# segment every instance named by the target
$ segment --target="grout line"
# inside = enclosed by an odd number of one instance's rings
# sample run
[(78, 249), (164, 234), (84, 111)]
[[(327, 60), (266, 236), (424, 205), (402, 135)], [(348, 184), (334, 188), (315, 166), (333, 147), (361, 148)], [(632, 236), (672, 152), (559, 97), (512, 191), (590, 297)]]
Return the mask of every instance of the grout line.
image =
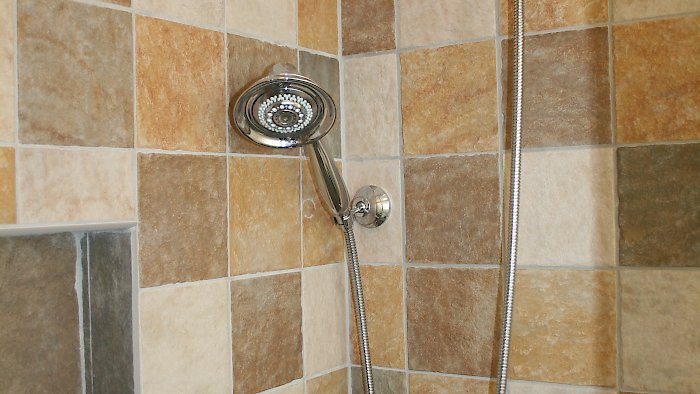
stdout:
[(288, 48), (293, 49), (298, 49), (298, 46), (291, 42), (274, 39), (267, 37), (262, 36), (255, 33), (252, 33), (230, 28), (225, 29), (225, 34), (230, 34), (259, 41), (265, 43)]
[(409, 262), (405, 265), (410, 268), (425, 269), (496, 269), (500, 268), (500, 264), (494, 264), (490, 263), (484, 264), (465, 264), (431, 263), (425, 263)]
[(230, 278), (233, 281), (240, 281), (250, 279), (260, 278), (264, 277), (294, 273), (301, 273), (302, 268), (292, 268), (294, 269), (276, 270), (278, 271), (260, 272), (251, 274), (247, 274), (235, 275)]
[[(85, 309), (84, 300), (86, 296), (83, 291), (85, 276), (83, 272), (82, 262), (84, 254), (81, 243), (81, 233), (73, 233), (74, 245), (76, 251), (75, 276), (74, 288), (76, 295), (78, 318), (78, 331), (79, 341), (80, 363), (81, 384), (82, 392), (87, 393), (87, 380), (86, 351), (85, 346), (86, 340), (90, 340), (90, 338), (85, 338), (85, 322), (84, 317)], [(90, 316), (90, 321), (88, 324), (91, 338), (91, 317), (89, 304), (90, 300), (88, 288), (87, 294), (88, 304), (88, 316)], [(92, 346), (90, 346), (90, 358), (92, 358)], [(88, 242), (86, 238), (86, 248)], [(90, 388), (92, 393), (92, 383)], [(89, 268), (89, 261), (87, 265)], [(92, 362), (89, 364), (92, 366)]]
[(139, 289), (141, 293), (146, 293), (158, 291), (167, 289), (188, 287), (199, 286), (204, 286), (210, 284), (214, 284), (226, 282), (230, 281), (230, 278), (224, 277), (219, 278), (198, 280), (194, 281), (185, 282), (171, 283), (154, 286), (146, 287), (142, 287)]

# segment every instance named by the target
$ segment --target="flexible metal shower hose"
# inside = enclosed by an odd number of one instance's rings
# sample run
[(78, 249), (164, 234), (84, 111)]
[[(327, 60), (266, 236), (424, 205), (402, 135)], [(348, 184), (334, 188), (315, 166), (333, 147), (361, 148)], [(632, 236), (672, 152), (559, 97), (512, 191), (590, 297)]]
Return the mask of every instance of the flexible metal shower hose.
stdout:
[(375, 394), (372, 372), (372, 366), (370, 354), (368, 332), (366, 315), (365, 311), (359, 263), (354, 235), (352, 227), (352, 220), (349, 216), (343, 219), (343, 229), (349, 262), (348, 262), (356, 311), (356, 316), (359, 338), (362, 370), (365, 392), (367, 394)]
[(505, 394), (507, 389), (507, 378), (514, 295), (515, 276), (517, 264), (517, 248), (520, 192), (521, 158), (522, 113), (523, 97), (523, 67), (524, 33), (524, 0), (514, 0), (514, 29), (513, 78), (512, 137), (511, 182), (509, 232), (509, 259), (505, 279), (505, 293), (503, 309), (503, 322), (502, 337), (497, 386), (498, 394)]

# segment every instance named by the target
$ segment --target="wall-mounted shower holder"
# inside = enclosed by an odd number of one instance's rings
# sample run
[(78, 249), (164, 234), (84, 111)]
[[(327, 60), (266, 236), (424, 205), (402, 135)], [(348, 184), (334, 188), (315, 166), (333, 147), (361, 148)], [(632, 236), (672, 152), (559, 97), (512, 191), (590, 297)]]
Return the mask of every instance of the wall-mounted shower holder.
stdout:
[(352, 211), (355, 221), (361, 225), (368, 228), (374, 228), (383, 224), (389, 217), (391, 210), (391, 202), (387, 193), (380, 187), (372, 185), (368, 185), (361, 188), (355, 195), (352, 201)]

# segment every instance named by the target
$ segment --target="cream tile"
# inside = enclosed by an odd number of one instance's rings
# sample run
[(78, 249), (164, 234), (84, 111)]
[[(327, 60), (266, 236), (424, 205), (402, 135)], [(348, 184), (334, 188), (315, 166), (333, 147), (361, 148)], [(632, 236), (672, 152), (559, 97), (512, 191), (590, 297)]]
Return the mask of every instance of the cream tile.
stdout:
[(0, 141), (6, 142), (10, 142), (14, 140), (15, 123), (15, 94), (14, 71), (14, 32), (13, 9), (14, 0), (0, 0)]
[(213, 25), (218, 26), (223, 26), (224, 17), (224, 0), (133, 0), (133, 4), (134, 8), (144, 10), (158, 14), (186, 20), (186, 21)]
[(230, 374), (231, 346), (229, 336), (227, 283), (219, 282), (141, 291), (140, 296), (141, 379), (144, 393), (173, 393), (177, 392), (230, 393), (232, 389), (230, 385)]
[(614, 20), (619, 21), (640, 18), (644, 18), (668, 15), (687, 13), (700, 11), (700, 2), (696, 0), (665, 0), (661, 1), (657, 0), (613, 0), (613, 4)]
[(16, 190), (15, 157), (15, 150), (11, 148), (0, 148), (0, 224), (10, 224), (16, 222)]
[(226, 6), (226, 22), (228, 30), (250, 35), (270, 41), (295, 45), (297, 41), (296, 33), (297, 27), (297, 2), (293, 0), (228, 0)]
[(343, 110), (347, 120), (344, 124), (346, 153), (349, 158), (387, 156), (398, 156), (400, 152), (400, 134), (399, 125), (398, 90), (396, 54), (385, 55), (362, 58), (348, 58), (344, 64), (344, 93)]
[(566, 385), (551, 384), (532, 382), (509, 382), (509, 394), (615, 394), (617, 391), (606, 389), (593, 387)]
[(370, 262), (401, 263), (403, 258), (403, 238), (401, 185), (400, 164), (399, 160), (375, 160), (371, 161), (353, 162), (346, 162), (345, 172), (346, 180), (351, 198), (364, 185), (375, 185), (380, 187), (388, 193), (391, 200), (392, 210), (388, 219), (382, 226), (376, 228), (368, 229), (358, 225), (354, 226), (360, 261), (363, 263)]
[(303, 328), (305, 363), (304, 370), (306, 375), (312, 375), (339, 366), (345, 362), (347, 355), (345, 343), (347, 336), (346, 330), (344, 264), (335, 264), (309, 270), (304, 270), (302, 274), (303, 302)]
[(45, 149), (19, 149), (18, 166), (19, 181), (17, 186), (19, 198), (18, 217), (20, 223), (93, 221), (102, 220), (135, 220), (136, 181), (133, 170), (135, 158), (133, 153), (125, 151), (101, 151)]

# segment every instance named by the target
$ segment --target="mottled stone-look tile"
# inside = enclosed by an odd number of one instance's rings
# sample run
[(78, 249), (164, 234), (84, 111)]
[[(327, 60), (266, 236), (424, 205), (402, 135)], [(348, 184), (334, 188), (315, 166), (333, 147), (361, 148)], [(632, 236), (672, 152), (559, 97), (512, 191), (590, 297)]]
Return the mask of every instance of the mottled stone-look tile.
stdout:
[(306, 384), (308, 394), (348, 394), (348, 368), (344, 368), (339, 370), (329, 373), (319, 377), (308, 380)]
[(407, 276), (408, 361), (410, 369), (477, 376), (491, 376), (495, 371), (494, 349), (498, 346), (495, 342), (499, 285), (498, 269), (458, 269), (408, 268)]
[(700, 351), (700, 308), (700, 272), (693, 271), (622, 270), (621, 275), (621, 327), (623, 387), (631, 390), (693, 393), (700, 392), (700, 359), (698, 355)]
[(137, 143), (139, 147), (196, 151), (224, 151), (226, 143), (226, 117), (224, 88), (224, 37), (221, 33), (147, 17), (137, 17), (136, 22)]
[(412, 394), (450, 394), (454, 393), (475, 394), (485, 394), (494, 392), (495, 385), (493, 381), (482, 379), (477, 380), (473, 378), (450, 376), (443, 376), (415, 373), (409, 373), (409, 392)]
[[(519, 263), (526, 265), (574, 266), (613, 266), (615, 262), (615, 222), (614, 158), (612, 148), (580, 149), (523, 152), (523, 180), (521, 186), (519, 249)], [(505, 164), (505, 176), (509, 178), (510, 165)]]
[(654, 0), (613, 0), (613, 5), (614, 19), (618, 21), (642, 18), (646, 18), (659, 16), (680, 14), (700, 11), (700, 3), (696, 0), (666, 0), (662, 1)]
[(18, 60), (19, 135), (21, 142), (40, 144), (128, 147), (133, 146), (133, 113), (132, 30), (131, 15), (125, 12), (62, 0), (19, 0), (18, 5)]
[(619, 242), (620, 264), (624, 266), (659, 266), (676, 267), (685, 266), (700, 267), (700, 176), (700, 143), (687, 145), (662, 145), (627, 148), (619, 148), (618, 153), (618, 181), (620, 238)]
[(298, 0), (298, 42), (300, 46), (321, 51), (332, 54), (338, 55), (338, 17), (337, 0)]
[[(525, 31), (538, 31), (566, 27), (566, 26), (602, 23), (608, 21), (608, 0), (534, 0), (528, 2), (525, 12)], [(513, 11), (513, 0), (500, 0), (500, 30), (502, 34), (512, 33), (513, 25), (512, 15)]]
[(136, 216), (135, 188), (136, 184), (135, 176), (133, 172), (134, 154), (127, 151), (102, 151), (42, 149), (19, 149), (18, 154), (18, 194), (21, 198), (18, 203), (18, 223), (95, 221), (110, 220), (134, 220)]
[(639, 23), (615, 26), (613, 30), (617, 119), (617, 138), (620, 143), (651, 141), (666, 141), (691, 140), (700, 138), (700, 55), (700, 40), (696, 40), (700, 32), (700, 17), (685, 18)]
[(339, 366), (344, 363), (347, 357), (346, 342), (347, 335), (346, 330), (344, 264), (334, 264), (311, 270), (304, 270), (302, 283), (304, 295), (303, 304), (304, 321), (303, 325), (304, 347), (305, 360), (304, 369), (307, 376), (316, 374)]
[[(382, 367), (403, 368), (405, 362), (403, 305), (403, 291), (402, 268), (398, 266), (361, 266), (361, 272), (370, 341), (370, 350), (373, 365)], [(351, 345), (353, 352), (352, 360), (354, 364), (360, 364), (359, 344), (358, 340), (356, 319), (353, 306), (351, 313)]]
[(224, 0), (133, 0), (135, 8), (148, 11), (152, 13), (162, 14), (191, 22), (219, 26), (223, 26), (224, 16)]
[(402, 194), (401, 187), (401, 165), (399, 160), (372, 160), (368, 161), (347, 161), (345, 175), (350, 194), (353, 194), (365, 185), (376, 185), (381, 187), (389, 196), (392, 204), (390, 216), (382, 226), (376, 228), (368, 229), (357, 225), (354, 232), (359, 252), (360, 262), (393, 263), (399, 264), (403, 262), (403, 217), (401, 199)]
[(396, 55), (392, 54), (378, 56), (351, 58), (344, 61), (344, 92), (343, 111), (349, 120), (345, 125), (346, 154), (351, 158), (360, 158), (384, 156), (398, 156), (400, 152), (400, 111), (398, 107), (398, 81)]
[(497, 157), (492, 155), (468, 157), (444, 157), (406, 160), (404, 164), (406, 215), (406, 243), (408, 260), (413, 262), (491, 264), (499, 263), (499, 243), (500, 238), (499, 227), (499, 182)]
[(401, 88), (404, 150), (406, 154), (428, 154), (481, 151), (495, 151), (498, 147), (497, 97), (496, 78), (496, 51), (492, 41), (487, 41), (430, 49), (423, 49), (400, 54), (401, 68)]
[[(516, 381), (508, 383), (508, 390), (509, 394), (614, 394), (617, 392), (613, 389), (607, 389), (595, 387), (564, 385), (542, 384), (544, 383), (530, 382), (524, 382)], [(624, 392), (620, 394), (625, 394)]]
[(616, 387), (616, 321), (615, 298), (615, 271), (557, 270), (523, 270), (519, 272), (515, 291), (519, 295), (513, 318), (511, 361), (512, 378), (516, 379), (609, 387)]
[(344, 261), (345, 244), (342, 227), (335, 224), (330, 214), (324, 207), (315, 184), (309, 162), (305, 160), (302, 164), (302, 203), (303, 263), (304, 267), (314, 266)]
[(238, 32), (259, 37), (271, 41), (295, 45), (297, 41), (297, 2), (293, 0), (227, 0), (226, 5), (227, 29)]
[[(375, 391), (376, 393), (399, 394), (406, 393), (407, 385), (405, 372), (378, 369), (374, 368), (373, 373)], [(352, 389), (351, 394), (361, 394), (365, 393), (361, 367), (351, 367), (351, 383)]]
[(230, 393), (230, 370), (231, 345), (229, 340), (228, 285), (224, 282), (141, 290), (140, 301), (141, 380), (144, 393), (200, 392), (205, 393)]
[(101, 0), (103, 1), (114, 4), (129, 7), (131, 6), (132, 0)]
[(342, 36), (343, 54), (346, 55), (394, 49), (396, 47), (395, 40), (395, 28), (394, 23), (395, 13), (393, 0), (341, 0), (342, 30)]
[(141, 154), (138, 161), (139, 183), (139, 210), (140, 214), (139, 237), (140, 279), (142, 288), (170, 283), (185, 282), (222, 277), (227, 275), (227, 242), (226, 219), (227, 212), (226, 191), (226, 161), (223, 157)]
[(269, 394), (305, 394), (303, 381), (295, 382), (263, 391), (260, 393)]
[(54, 392), (81, 393), (81, 371), (78, 305), (76, 293), (76, 264), (77, 254), (75, 237), (68, 233), (52, 235), (0, 238), (0, 328), (0, 348), (2, 352), (0, 359), (0, 379), (3, 391), (10, 393), (50, 393)]
[(0, 148), (0, 224), (11, 224), (16, 222), (16, 194), (15, 161), (15, 150), (11, 148)]
[[(227, 39), (228, 97), (231, 102), (235, 102), (239, 96), (248, 86), (269, 73), (271, 67), (278, 63), (285, 63), (297, 66), (297, 50), (287, 47), (279, 46), (249, 38), (229, 34)], [(299, 149), (273, 149), (255, 144), (242, 135), (233, 126), (229, 125), (229, 137), (230, 151), (238, 153), (247, 153), (289, 155), (299, 155)]]
[(292, 273), (237, 281), (232, 282), (232, 301), (233, 343), (233, 375), (235, 392), (243, 394), (257, 392), (287, 383), (302, 376), (302, 321), (301, 298), (301, 273)]
[(336, 119), (335, 123), (329, 132), (323, 138), (322, 142), (329, 155), (334, 158), (341, 158), (341, 124), (342, 120), (340, 108), (340, 86), (339, 65), (338, 60), (329, 57), (318, 55), (303, 51), (299, 51), (299, 71), (304, 75), (312, 79), (323, 89), (330, 95), (336, 106)]
[[(584, 30), (554, 33), (526, 38), (524, 67), (527, 71), (527, 82), (523, 93), (526, 104), (523, 110), (524, 146), (547, 146), (608, 144), (612, 141), (607, 28), (596, 28)], [(505, 129), (508, 133), (507, 144), (510, 144), (512, 81), (512, 40), (503, 41), (503, 60), (502, 77), (504, 85), (504, 109)]]
[(229, 164), (230, 212), (230, 250), (231, 274), (235, 275), (295, 268), (301, 267), (299, 188), (300, 168), (298, 159), (263, 158), (247, 157), (232, 157)]
[(429, 2), (418, 0), (398, 0), (400, 35), (400, 47), (407, 47), (433, 44), (443, 42), (453, 42), (495, 35), (494, 1), (489, 0), (440, 0)]
[(7, 142), (14, 142), (15, 122), (15, 97), (14, 66), (15, 47), (14, 26), (14, 1), (10, 0), (1, 0), (0, 3), (0, 141)]

